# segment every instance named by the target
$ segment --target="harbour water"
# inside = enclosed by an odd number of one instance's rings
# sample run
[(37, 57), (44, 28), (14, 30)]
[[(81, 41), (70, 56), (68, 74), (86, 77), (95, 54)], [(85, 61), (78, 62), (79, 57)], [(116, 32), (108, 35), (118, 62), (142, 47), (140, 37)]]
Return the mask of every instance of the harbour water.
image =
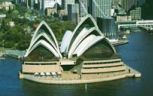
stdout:
[(96, 83), (90, 84), (70, 85), (54, 85), (40, 84), (29, 81), (23, 80), (19, 80), (18, 75), (19, 70), (20, 72), (21, 66), (21, 62), (13, 59), (10, 59), (0, 60), (0, 96), (144, 96), (148, 95), (153, 96), (153, 91), (152, 93), (153, 85), (153, 74), (152, 76), (153, 70), (153, 42), (152, 44), (153, 39), (153, 35), (143, 32), (140, 32), (136, 33), (132, 33), (128, 36), (129, 42), (129, 44), (124, 45), (117, 47), (117, 50), (124, 62), (133, 68), (141, 72), (142, 76), (141, 78), (129, 78), (107, 82)]

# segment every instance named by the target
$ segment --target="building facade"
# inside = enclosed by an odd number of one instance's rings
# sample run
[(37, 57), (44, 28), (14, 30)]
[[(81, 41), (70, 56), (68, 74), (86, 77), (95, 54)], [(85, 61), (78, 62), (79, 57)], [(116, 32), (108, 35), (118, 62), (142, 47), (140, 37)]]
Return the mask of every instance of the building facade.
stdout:
[(137, 1), (139, 0), (121, 0), (121, 4), (122, 8), (124, 8), (127, 13), (129, 10), (131, 10), (131, 8), (137, 5)]
[[(130, 76), (132, 77), (137, 73), (130, 73), (134, 71), (133, 70), (125, 65), (117, 54), (115, 49), (113, 45), (109, 42), (98, 28), (96, 22), (92, 16), (88, 15), (76, 26), (76, 27), (74, 31), (68, 33), (69, 37), (71, 33), (71, 39), (64, 38), (62, 41), (63, 44), (60, 45), (65, 45), (66, 43), (66, 46), (60, 47), (56, 38), (53, 32), (46, 22), (42, 21), (38, 27), (37, 27), (35, 32), (33, 36), (29, 47), (26, 52), (24, 56), (24, 62), (22, 65), (22, 69), (20, 73), (19, 74), (20, 79), (25, 79), (41, 83), (52, 84), (68, 84), (93, 83), (97, 82), (114, 80), (119, 79)], [(66, 57), (60, 52), (64, 52), (59, 49), (66, 50), (68, 49), (68, 51), (63, 51), (67, 53)], [(42, 47), (48, 52), (43, 51), (39, 51), (38, 49)], [(140, 77), (142, 75), (140, 74), (136, 74)], [(40, 54), (40, 52), (43, 53), (45, 52), (45, 54)], [(49, 55), (46, 57), (47, 53)], [(38, 58), (34, 58), (32, 57), (37, 57)]]
[(117, 26), (115, 22), (115, 19), (113, 18), (109, 18), (105, 19), (101, 18), (97, 18), (97, 22), (100, 29), (104, 34), (107, 38), (112, 39), (117, 39), (118, 37)]
[(121, 4), (121, 0), (112, 0), (112, 4), (113, 6), (117, 6)]
[(78, 0), (79, 2), (78, 1), (79, 5), (79, 9), (80, 17), (83, 17), (87, 15), (88, 13), (88, 8), (89, 4), (88, 6), (88, 0)]
[[(41, 12), (39, 13), (41, 14), (45, 14), (45, 10), (47, 13), (49, 9), (49, 12), (52, 8), (53, 10), (58, 8), (55, 8), (58, 6), (56, 5), (61, 6), (62, 6), (62, 1), (60, 0), (16, 0), (16, 2), (15, 0), (16, 4), (25, 5), (27, 8), (32, 10), (35, 9)], [(47, 14), (48, 16), (48, 13)]]
[(110, 17), (111, 16), (112, 2), (112, 0), (92, 0), (92, 15), (95, 17), (103, 17), (101, 18)]
[(78, 21), (79, 17), (79, 5), (77, 4), (68, 4), (67, 8), (68, 10), (68, 20), (70, 20), (74, 23), (76, 24), (80, 21)]
[(141, 7), (138, 7), (130, 11), (130, 15), (132, 20), (140, 20), (141, 18)]
[(62, 5), (64, 6), (65, 14), (69, 15), (68, 14), (68, 5), (74, 5), (75, 4), (75, 0), (62, 0)]

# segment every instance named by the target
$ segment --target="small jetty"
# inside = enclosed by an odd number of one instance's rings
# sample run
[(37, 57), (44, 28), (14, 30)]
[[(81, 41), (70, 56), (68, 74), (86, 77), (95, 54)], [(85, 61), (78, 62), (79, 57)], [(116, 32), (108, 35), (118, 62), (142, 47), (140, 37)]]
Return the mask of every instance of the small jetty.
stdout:
[(129, 66), (126, 67), (130, 70), (128, 71), (130, 71), (128, 75), (130, 77), (134, 77), (138, 78), (141, 77), (141, 73), (138, 71)]

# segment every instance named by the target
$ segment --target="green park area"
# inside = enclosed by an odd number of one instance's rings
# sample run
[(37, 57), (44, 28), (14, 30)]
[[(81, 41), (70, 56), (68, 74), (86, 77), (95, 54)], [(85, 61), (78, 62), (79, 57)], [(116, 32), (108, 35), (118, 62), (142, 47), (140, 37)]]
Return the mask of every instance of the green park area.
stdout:
[(38, 12), (38, 11), (26, 9), (28, 8), (21, 6), (15, 6), (15, 8), (11, 10), (7, 11), (3, 9), (0, 9), (0, 14), (6, 14), (6, 17), (1, 19), (0, 20), (0, 47), (3, 48), (7, 48), (15, 50), (25, 50), (27, 49), (29, 45), (33, 34), (35, 30), (39, 24), (42, 20), (46, 21), (52, 29), (55, 35), (59, 42), (60, 42), (66, 30), (70, 30), (73, 31), (75, 27), (75, 23), (74, 25), (71, 21), (65, 21), (58, 17), (54, 16), (41, 16)]

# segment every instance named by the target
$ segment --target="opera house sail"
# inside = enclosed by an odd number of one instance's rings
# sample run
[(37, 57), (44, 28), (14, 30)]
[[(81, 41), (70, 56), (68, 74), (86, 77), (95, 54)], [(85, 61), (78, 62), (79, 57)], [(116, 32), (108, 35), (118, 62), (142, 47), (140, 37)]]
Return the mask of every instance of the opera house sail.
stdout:
[(87, 15), (76, 27), (73, 32), (69, 30), (66, 31), (64, 35), (60, 44), (58, 42), (53, 32), (46, 22), (44, 21), (41, 22), (35, 31), (33, 37), (24, 57), (24, 64), (22, 64), (22, 69), (20, 73), (20, 78), (22, 79), (26, 79), (34, 81), (41, 83), (68, 84), (81, 83), (90, 83), (95, 82), (108, 81), (127, 77), (131, 77), (135, 76), (138, 77), (142, 74), (134, 70), (122, 62), (121, 58), (119, 58), (113, 45), (106, 39), (104, 35), (99, 29), (95, 21), (91, 15)]

